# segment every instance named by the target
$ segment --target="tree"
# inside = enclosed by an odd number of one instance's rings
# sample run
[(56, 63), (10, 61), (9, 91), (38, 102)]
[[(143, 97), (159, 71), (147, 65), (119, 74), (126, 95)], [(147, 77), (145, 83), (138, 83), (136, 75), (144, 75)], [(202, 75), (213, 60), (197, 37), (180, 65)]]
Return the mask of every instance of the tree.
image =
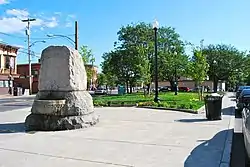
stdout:
[(176, 32), (174, 28), (170, 27), (160, 27), (158, 33), (159, 37), (158, 38), (160, 47), (159, 45), (158, 49), (159, 47), (159, 79), (163, 81), (168, 80), (170, 83), (173, 91), (175, 79), (177, 76), (177, 80), (179, 76), (186, 76), (186, 71), (188, 63), (188, 57), (185, 53), (184, 46), (184, 42), (180, 39), (180, 35)]
[[(200, 49), (194, 49), (193, 52), (193, 56), (190, 61), (189, 64), (188, 72), (191, 77), (195, 82), (198, 87), (200, 88), (200, 87), (203, 81), (206, 79), (209, 65), (208, 64), (206, 60), (206, 57), (202, 54), (202, 50)], [(199, 99), (202, 100), (202, 91), (203, 90), (199, 89), (198, 94), (199, 94)]]
[(85, 68), (87, 76), (87, 84), (89, 89), (91, 84), (91, 80), (93, 77), (93, 73), (94, 67), (93, 65), (95, 61), (95, 59), (93, 55), (92, 50), (87, 47), (89, 46), (84, 45), (82, 46), (81, 46), (79, 50), (79, 54), (80, 54), (85, 65)]
[(132, 89), (132, 88), (136, 83), (139, 80), (143, 82), (148, 85), (148, 89), (150, 87), (151, 79), (150, 57), (150, 53), (152, 53), (153, 42), (152, 38), (153, 36), (153, 32), (151, 28), (150, 29), (150, 24), (148, 24), (141, 22), (143, 23), (133, 24), (121, 27), (117, 34), (118, 34), (118, 42), (114, 43), (116, 44), (116, 50), (122, 50), (126, 53), (127, 63), (127, 67), (126, 71), (128, 72), (126, 80), (127, 89), (128, 91), (128, 85), (130, 85), (130, 93)]
[[(114, 50), (109, 53), (104, 54), (103, 57), (104, 61), (102, 66), (104, 71), (108, 69), (110, 73), (116, 76), (119, 81), (126, 84), (128, 91), (128, 86), (132, 87), (134, 85), (140, 81), (147, 85), (149, 93), (150, 85), (154, 78), (154, 32), (151, 24), (142, 23), (132, 24), (125, 26), (121, 27), (117, 34), (118, 34), (118, 41), (115, 42), (115, 46)], [(175, 32), (175, 29), (170, 27), (160, 27), (158, 31), (158, 36), (159, 72), (159, 80), (169, 80), (172, 86), (174, 82), (175, 70), (179, 76), (184, 75), (187, 67), (188, 62), (188, 58), (184, 51), (184, 44), (180, 38), (179, 34)]]
[(209, 45), (203, 49), (203, 52), (206, 56), (207, 61), (209, 65), (209, 69), (208, 73), (211, 79), (212, 78), (214, 82), (214, 89), (215, 93), (217, 91), (218, 81), (221, 80), (225, 81), (229, 81), (231, 75), (234, 74), (237, 69), (245, 70), (245, 64), (246, 56), (245, 52), (241, 52), (233, 46), (229, 45), (222, 44), (212, 45), (213, 44)]
[(93, 55), (92, 50), (87, 47), (89, 46), (83, 45), (82, 45), (79, 50), (79, 52), (82, 57), (84, 64), (88, 64), (92, 62), (94, 59), (93, 60)]
[(105, 86), (107, 85), (107, 79), (106, 75), (102, 73), (98, 73), (97, 80), (98, 87), (106, 85)]

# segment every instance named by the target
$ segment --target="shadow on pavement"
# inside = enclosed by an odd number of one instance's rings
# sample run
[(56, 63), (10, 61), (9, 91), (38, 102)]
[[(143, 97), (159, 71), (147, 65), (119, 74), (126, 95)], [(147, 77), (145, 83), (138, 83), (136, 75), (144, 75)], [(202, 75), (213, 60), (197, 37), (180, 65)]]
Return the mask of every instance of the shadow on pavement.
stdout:
[(231, 99), (231, 101), (236, 101), (236, 99)]
[(190, 118), (192, 119), (180, 119), (175, 121), (180, 122), (188, 123), (199, 122), (203, 122), (208, 121), (208, 120), (204, 118), (205, 119), (201, 119), (197, 118), (199, 119), (195, 118)]
[(12, 133), (16, 133), (25, 132), (25, 127), (24, 123), (7, 123), (3, 124), (0, 124), (0, 134)]
[(213, 138), (202, 143), (193, 149), (190, 154), (185, 161), (184, 166), (185, 167), (215, 167), (220, 165), (220, 162), (222, 158), (224, 147), (223, 147), (225, 142), (226, 136), (229, 131), (230, 130), (224, 130), (219, 132), (213, 137)]
[(233, 110), (235, 110), (235, 107), (233, 106), (229, 106), (231, 107), (223, 108), (222, 110), (222, 114), (225, 115), (233, 115), (234, 114)]
[(236, 96), (229, 96), (229, 98), (236, 98)]

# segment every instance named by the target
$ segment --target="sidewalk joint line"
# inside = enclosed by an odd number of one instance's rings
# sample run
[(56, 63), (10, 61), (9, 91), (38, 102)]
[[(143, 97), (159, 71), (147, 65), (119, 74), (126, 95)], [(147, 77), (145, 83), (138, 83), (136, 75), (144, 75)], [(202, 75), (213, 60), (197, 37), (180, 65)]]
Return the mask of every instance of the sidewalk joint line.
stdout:
[(68, 159), (77, 161), (81, 161), (93, 163), (103, 164), (110, 165), (118, 166), (127, 167), (135, 167), (135, 166), (123, 164), (114, 163), (110, 162), (98, 161), (94, 160), (90, 160), (78, 158), (66, 157), (64, 156), (52, 155), (39, 153), (26, 151), (11, 149), (4, 148), (0, 148), (0, 150), (15, 152), (24, 153), (26, 154), (37, 155), (48, 157), (51, 157), (63, 159)]

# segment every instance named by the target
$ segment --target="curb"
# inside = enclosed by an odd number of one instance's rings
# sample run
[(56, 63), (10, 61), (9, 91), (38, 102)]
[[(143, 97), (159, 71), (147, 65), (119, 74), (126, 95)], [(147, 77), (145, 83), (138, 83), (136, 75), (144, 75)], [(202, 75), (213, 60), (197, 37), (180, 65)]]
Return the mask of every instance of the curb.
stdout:
[(205, 113), (205, 105), (203, 106), (197, 110), (198, 115), (199, 114), (201, 114)]
[(194, 110), (182, 109), (169, 108), (159, 107), (144, 106), (139, 106), (136, 108), (141, 108), (154, 109), (163, 110), (178, 111), (188, 113), (194, 114), (198, 114), (198, 112)]
[(221, 161), (220, 163), (220, 167), (230, 167), (230, 163), (232, 147), (234, 128), (234, 126), (235, 122), (234, 124), (235, 119), (234, 114), (235, 114), (235, 110), (233, 110), (232, 113), (228, 126), (228, 131), (226, 135), (225, 143), (224, 144), (224, 148)]

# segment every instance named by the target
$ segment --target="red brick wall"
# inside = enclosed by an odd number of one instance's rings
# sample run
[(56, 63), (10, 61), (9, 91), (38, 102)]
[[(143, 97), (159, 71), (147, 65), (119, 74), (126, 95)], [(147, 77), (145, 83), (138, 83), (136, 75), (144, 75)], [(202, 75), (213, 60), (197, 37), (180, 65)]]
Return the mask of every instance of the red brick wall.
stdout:
[[(21, 78), (18, 78), (13, 81), (17, 84), (21, 84), (22, 87), (26, 89), (29, 89), (29, 79), (28, 77), (24, 78), (21, 77), (29, 76), (28, 75), (29, 71), (29, 67), (28, 64), (25, 64), (21, 65), (17, 65), (17, 73), (20, 74)], [(39, 92), (38, 91), (38, 76), (33, 76), (32, 88), (32, 92), (35, 93)], [(32, 71), (35, 70), (39, 71), (40, 69), (40, 64), (38, 63), (34, 63), (36, 64), (32, 64)]]

